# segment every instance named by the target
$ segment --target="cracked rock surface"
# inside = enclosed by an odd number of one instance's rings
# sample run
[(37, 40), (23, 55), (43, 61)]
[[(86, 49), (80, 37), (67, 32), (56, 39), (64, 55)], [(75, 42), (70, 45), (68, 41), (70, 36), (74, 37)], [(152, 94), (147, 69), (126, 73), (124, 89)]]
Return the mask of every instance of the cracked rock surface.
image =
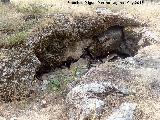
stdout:
[(0, 65), (1, 63), (0, 70), (0, 96), (1, 100), (6, 101), (19, 100), (24, 97), (29, 96), (31, 90), (32, 91), (36, 92), (38, 84), (39, 83), (34, 83), (36, 80), (35, 75), (37, 67), (40, 65), (40, 62), (33, 52), (31, 51), (29, 47), (25, 46), (21, 47), (20, 47), (9, 49), (1, 49), (1, 54), (3, 55), (1, 58)]
[[(82, 84), (77, 86), (70, 91), (67, 96), (67, 104), (69, 107), (69, 119), (73, 120), (78, 119), (78, 118), (74, 118), (78, 112), (79, 114), (80, 112), (80, 117), (79, 119), (83, 120), (84, 119), (90, 119), (94, 116), (96, 118), (100, 117), (101, 114), (104, 109), (104, 105), (106, 105), (106, 104), (100, 96), (106, 96), (115, 92), (122, 93), (120, 94), (125, 94), (127, 93), (123, 93), (123, 89), (122, 92), (118, 87), (113, 84), (109, 82), (103, 82), (97, 83), (99, 82), (96, 82), (92, 83)], [(74, 107), (71, 107), (72, 106)]]
[(107, 118), (104, 120), (133, 120), (134, 115), (134, 111), (136, 108), (136, 104), (134, 103), (122, 103), (122, 105), (116, 110)]

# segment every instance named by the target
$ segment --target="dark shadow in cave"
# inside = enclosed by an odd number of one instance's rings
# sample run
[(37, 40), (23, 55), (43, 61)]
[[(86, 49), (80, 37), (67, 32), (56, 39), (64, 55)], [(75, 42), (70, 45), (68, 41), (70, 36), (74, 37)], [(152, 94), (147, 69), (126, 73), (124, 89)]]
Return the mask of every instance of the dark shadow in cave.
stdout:
[[(88, 49), (89, 48), (84, 48), (83, 53), (80, 58), (86, 58), (90, 61), (94, 60), (95, 61), (100, 61), (110, 55), (115, 54), (117, 55), (112, 57), (114, 58), (109, 59), (108, 62), (112, 62), (119, 58), (121, 59), (125, 59), (125, 58), (134, 56), (137, 52), (139, 48), (138, 43), (142, 36), (142, 34), (138, 34), (133, 32), (134, 31), (127, 32), (125, 31), (123, 26), (119, 26), (115, 25), (117, 26), (112, 26), (107, 29), (107, 31), (110, 30), (111, 32), (115, 30), (116, 29), (120, 29), (122, 31), (122, 35), (120, 39), (122, 39), (121, 43), (117, 49), (107, 52), (104, 54), (100, 55), (97, 57), (93, 57), (93, 56)], [(71, 57), (69, 57), (65, 62), (64, 60), (61, 64), (57, 65), (54, 69), (53, 67), (47, 64), (46, 63), (48, 62), (41, 61), (42, 63), (42, 65), (37, 69), (35, 77), (39, 79), (40, 79), (43, 74), (46, 73), (50, 72), (50, 71), (55, 69), (55, 68), (59, 68), (63, 69), (65, 67), (70, 68), (70, 65), (75, 62), (79, 60), (78, 59), (74, 59)], [(104, 32), (99, 34), (99, 35), (107, 33), (108, 34), (105, 30)], [(93, 38), (97, 38), (98, 35), (94, 35)], [(112, 36), (113, 38), (116, 36)], [(91, 64), (93, 63), (91, 62), (90, 62)], [(115, 32), (114, 34), (116, 34)], [(62, 40), (61, 38), (60, 40)], [(100, 48), (99, 50), (101, 50)]]

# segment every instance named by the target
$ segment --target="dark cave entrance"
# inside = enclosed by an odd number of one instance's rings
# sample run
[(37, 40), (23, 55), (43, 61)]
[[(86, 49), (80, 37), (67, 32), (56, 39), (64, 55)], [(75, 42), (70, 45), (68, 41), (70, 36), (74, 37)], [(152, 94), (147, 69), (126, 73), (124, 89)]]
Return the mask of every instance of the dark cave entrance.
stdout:
[[(125, 58), (134, 56), (137, 52), (139, 48), (138, 43), (142, 36), (142, 34), (133, 33), (135, 32), (133, 31), (127, 31), (124, 26), (119, 26), (115, 25), (117, 26), (112, 26), (103, 32), (92, 36), (93, 42), (88, 46), (83, 48), (83, 52), (79, 58), (86, 59), (89, 61), (89, 65), (87, 66), (91, 67), (93, 62), (94, 63), (101, 61), (99, 62), (103, 63), (106, 59), (109, 62), (113, 62), (119, 59), (125, 59)], [(47, 73), (55, 69), (56, 68), (60, 68), (62, 69), (66, 67), (69, 68), (71, 64), (78, 61), (78, 59), (75, 59), (71, 56), (70, 56), (65, 60), (67, 61), (63, 61), (55, 67), (52, 66), (47, 63), (47, 61), (43, 61), (39, 60), (42, 62), (42, 65), (37, 69), (35, 77), (39, 79), (41, 79), (41, 76), (45, 73)], [(113, 43), (111, 43), (107, 42), (111, 39), (112, 39)], [(48, 46), (51, 48), (54, 46)], [(111, 44), (110, 46), (106, 44)]]

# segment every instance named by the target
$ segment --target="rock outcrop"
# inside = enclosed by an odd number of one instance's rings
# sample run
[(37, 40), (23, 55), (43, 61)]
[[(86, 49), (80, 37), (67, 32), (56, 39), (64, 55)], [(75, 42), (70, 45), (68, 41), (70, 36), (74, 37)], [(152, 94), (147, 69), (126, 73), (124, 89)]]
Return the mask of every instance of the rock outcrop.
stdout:
[(1, 58), (0, 65), (1, 63), (0, 70), (0, 84), (1, 82), (0, 89), (0, 99), (7, 102), (15, 100), (20, 100), (26, 97), (29, 97), (31, 92), (36, 92), (36, 88), (35, 86), (36, 80), (35, 76), (37, 67), (41, 64), (40, 63), (38, 59), (33, 52), (33, 51), (30, 50), (30, 48), (23, 46), (24, 47), (20, 46), (22, 47), (18, 47), (10, 49), (1, 49)]
[[(92, 68), (80, 79), (78, 84), (72, 89), (70, 91), (67, 96), (67, 100), (66, 101), (69, 106), (69, 119), (76, 120), (78, 115), (82, 119), (94, 119), (99, 117), (103, 120), (129, 120), (140, 119), (143, 117), (143, 113), (138, 113), (140, 108), (136, 108), (137, 104), (139, 106), (143, 105), (141, 103), (145, 104), (148, 108), (149, 107), (153, 108), (151, 103), (147, 101), (152, 100), (154, 103), (159, 100), (159, 80), (158, 82), (159, 74), (159, 66), (160, 62), (159, 59), (160, 55), (159, 48), (159, 41), (156, 36), (152, 32), (152, 35), (148, 36), (149, 31), (144, 28), (141, 32), (137, 29), (131, 29), (136, 33), (137, 31), (137, 35), (128, 40), (139, 38), (138, 43), (137, 41), (137, 47), (138, 51), (136, 53), (132, 52), (136, 55), (134, 56), (128, 57), (124, 59), (119, 59), (110, 62), (106, 61), (106, 62), (94, 68)], [(90, 100), (91, 101), (96, 101), (94, 106), (89, 104), (84, 106), (91, 106), (89, 107), (83, 107), (84, 100), (86, 101)], [(148, 113), (148, 114), (152, 113), (156, 114), (154, 110)], [(91, 112), (86, 112), (89, 114), (84, 114), (88, 109)], [(146, 115), (148, 111), (143, 111)], [(134, 46), (128, 47), (131, 48), (136, 45), (132, 44)], [(129, 32), (127, 35), (129, 36)], [(129, 49), (132, 50), (134, 49)], [(155, 101), (154, 100), (155, 97)]]
[[(104, 56), (109, 52), (116, 50), (117, 50), (118, 46), (122, 43), (123, 35), (122, 27), (125, 26), (136, 26), (140, 25), (140, 23), (129, 18), (124, 18), (118, 15), (109, 15), (101, 16), (103, 15), (91, 16), (79, 16), (81, 17), (76, 16), (72, 17), (71, 15), (55, 15), (48, 18), (51, 22), (45, 27), (39, 30), (36, 33), (28, 42), (30, 44), (34, 44), (34, 48), (33, 48), (36, 55), (41, 62), (42, 63), (42, 68), (40, 71), (45, 68), (43, 66), (60, 67), (58, 66), (64, 65), (67, 61), (69, 62), (78, 60), (84, 53), (85, 49), (86, 50), (92, 54), (92, 57), (95, 58), (100, 56)], [(108, 37), (104, 36), (106, 32)], [(99, 52), (99, 49), (101, 49), (101, 52)]]
[(105, 110), (104, 107), (106, 103), (102, 100), (104, 99), (103, 96), (106, 96), (110, 94), (117, 93), (124, 95), (128, 95), (129, 94), (127, 90), (122, 90), (113, 84), (109, 82), (101, 82), (99, 83), (95, 81), (92, 83), (82, 84), (77, 86), (70, 91), (67, 96), (67, 104), (69, 108), (69, 119), (72, 120), (81, 119), (79, 120), (89, 119), (96, 118), (100, 117), (103, 111)]
[(108, 117), (108, 119), (106, 118), (105, 120), (134, 120), (134, 111), (136, 108), (136, 104), (130, 103), (123, 103), (120, 107), (120, 108), (114, 111), (111, 116)]
[[(63, 65), (70, 66), (70, 62), (71, 63), (78, 60), (84, 53), (87, 48), (89, 53), (86, 54), (90, 54), (92, 58), (108, 55), (107, 54), (112, 51), (117, 50), (118, 46), (120, 46), (123, 41), (123, 34), (122, 27), (129, 26), (137, 26), (141, 24), (141, 23), (129, 18), (126, 18), (122, 16), (111, 14), (107, 15), (83, 16), (75, 16), (59, 14), (54, 15), (50, 16), (43, 20), (41, 25), (33, 30), (32, 34), (28, 38), (23, 44), (18, 47), (13, 47), (10, 49), (1, 49), (1, 54), (6, 54), (5, 57), (1, 57), (1, 82), (0, 80), (1, 86), (1, 98), (6, 101), (13, 101), (10, 99), (17, 99), (21, 98), (16, 96), (24, 97), (30, 93), (29, 90), (32, 86), (33, 81), (38, 78), (39, 80), (39, 76), (50, 69), (55, 69), (53, 68), (59, 67)], [(45, 25), (42, 24), (45, 23)], [(98, 50), (101, 49), (101, 51)]]

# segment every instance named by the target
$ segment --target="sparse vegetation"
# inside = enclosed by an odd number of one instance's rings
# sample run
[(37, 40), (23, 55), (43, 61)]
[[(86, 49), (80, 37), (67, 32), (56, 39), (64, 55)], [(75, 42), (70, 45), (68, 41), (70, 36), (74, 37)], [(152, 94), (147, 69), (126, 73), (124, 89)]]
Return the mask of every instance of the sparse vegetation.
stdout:
[(24, 42), (27, 37), (28, 33), (26, 32), (19, 32), (19, 33), (12, 35), (6, 38), (6, 40), (5, 40), (8, 45), (12, 46), (20, 44)]
[[(86, 14), (90, 15), (91, 14), (95, 14), (95, 12), (94, 12), (96, 7), (106, 7), (106, 6), (98, 4), (92, 5), (80, 5), (74, 6), (76, 5), (69, 4), (64, 0), (59, 0), (61, 1), (57, 2), (54, 0), (48, 0), (44, 1), (40, 0), (35, 0), (31, 1), (29, 0), (25, 1), (19, 0), (13, 0), (10, 2), (12, 3), (7, 6), (0, 3), (0, 15), (1, 13), (0, 20), (0, 46), (5, 45), (6, 45), (6, 38), (12, 34), (18, 34), (18, 32), (20, 32), (27, 31), (31, 29), (38, 23), (39, 19), (43, 19), (44, 14), (55, 13), (71, 13), (74, 15)], [(153, 25), (155, 24), (155, 29), (158, 25), (159, 23), (160, 22), (155, 19), (154, 19), (157, 15), (158, 17), (159, 6), (149, 5), (147, 3), (141, 7), (141, 5), (135, 5), (131, 7), (130, 5), (117, 5), (115, 8), (115, 5), (107, 5), (107, 9), (108, 7), (114, 11), (119, 11), (120, 8), (123, 12), (123, 9), (127, 9), (130, 15), (134, 16), (136, 18), (148, 21)], [(142, 15), (140, 15), (142, 10), (143, 11), (147, 11)], [(65, 4), (62, 7), (61, 4)]]
[(1, 23), (0, 24), (0, 29), (2, 36), (0, 38), (0, 47), (1, 45), (8, 46), (13, 46), (17, 44), (24, 43), (22, 42), (26, 39), (30, 32), (30, 29), (36, 25), (37, 23), (37, 21), (35, 20), (25, 22), (21, 20), (16, 20), (18, 21), (14, 20), (7, 20)]
[(46, 12), (47, 12), (48, 9), (46, 9), (48, 8), (41, 5), (35, 4), (28, 4), (27, 6), (19, 5), (17, 5), (16, 10), (21, 13), (26, 14), (42, 14)]
[(73, 67), (75, 68), (71, 69), (71, 74), (68, 75), (68, 76), (63, 73), (64, 72), (57, 73), (55, 77), (49, 80), (48, 87), (50, 90), (56, 91), (60, 91), (64, 90), (68, 83), (72, 82), (72, 81), (76, 80), (77, 76), (77, 72), (78, 68), (77, 67)]
[(49, 89), (55, 91), (60, 90), (61, 87), (61, 83), (60, 79), (51, 79), (48, 85)]
[(79, 78), (87, 71), (87, 68), (83, 66), (75, 66), (66, 71), (70, 71), (69, 72), (68, 74), (62, 71), (61, 70), (55, 73), (53, 74), (55, 74), (54, 78), (52, 78), (48, 80), (49, 82), (47, 86), (49, 90), (57, 92), (60, 92), (66, 89), (66, 86), (70, 83), (77, 80)]
[[(27, 38), (31, 32), (35, 27), (36, 26), (42, 27), (47, 26), (54, 22), (52, 19), (42, 17), (47, 14), (54, 13), (62, 12), (63, 13), (70, 13), (74, 16), (75, 15), (91, 14), (95, 14), (95, 9), (98, 7), (102, 7), (102, 5), (75, 5), (69, 4), (64, 0), (60, 0), (59, 2), (55, 0), (45, 0), (47, 1), (41, 0), (34, 0), (34, 2), (31, 0), (24, 0), (26, 1), (20, 3), (20, 0), (13, 0), (8, 6), (4, 4), (0, 3), (0, 47), (3, 46), (3, 47), (12, 46), (18, 45), (23, 43)], [(160, 24), (159, 20), (160, 8), (158, 5), (149, 4), (151, 5), (146, 4), (144, 5), (127, 6), (117, 5), (115, 8), (115, 5), (107, 5), (107, 8), (109, 8), (115, 12), (119, 11), (121, 15), (125, 14), (133, 16), (136, 19), (141, 20), (146, 22), (151, 26), (154, 31), (160, 33), (159, 24)], [(146, 88), (145, 84), (147, 83), (145, 80), (151, 79), (148, 77), (144, 78), (144, 83), (142, 83), (142, 79), (138, 80), (140, 84), (136, 81), (136, 85), (132, 84), (134, 89), (140, 89), (137, 93), (137, 99), (136, 97), (134, 101), (139, 101), (139, 106), (142, 110), (146, 112), (145, 114), (151, 114), (152, 111), (154, 115), (152, 115), (154, 120), (159, 118), (160, 117), (157, 111), (159, 111), (160, 105), (151, 98), (148, 98), (147, 91), (148, 93), (147, 89), (145, 92), (144, 88)], [(64, 90), (69, 83), (77, 79), (79, 75), (79, 74), (84, 73), (80, 71), (84, 68), (82, 68), (74, 67), (74, 68), (69, 71), (71, 71), (70, 75), (66, 76), (62, 73), (56, 74), (58, 76), (49, 80), (48, 87), (51, 91), (52, 93), (56, 92), (60, 92)], [(0, 58), (5, 58), (5, 53), (0, 52)], [(95, 114), (92, 119), (93, 120), (97, 119)], [(45, 120), (42, 115), (42, 118), (37, 118), (41, 120), (43, 119)], [(55, 112), (51, 111), (51, 114), (55, 113), (56, 109)], [(43, 111), (38, 112), (41, 114)], [(24, 107), (23, 104), (22, 102), (22, 107)], [(103, 7), (106, 7), (106, 6), (103, 5)], [(51, 105), (55, 107), (53, 104)], [(148, 117), (147, 115), (146, 118)]]
[[(26, 20), (26, 17), (24, 17), (26, 14), (17, 10), (18, 7), (13, 4), (8, 5), (8, 6), (1, 4), (0, 5), (0, 15), (1, 13), (0, 20), (0, 35), (1, 33), (0, 40), (0, 46), (12, 46), (23, 43), (29, 34), (32, 28), (35, 27), (38, 22), (37, 16), (29, 20)], [(32, 9), (29, 11), (36, 14), (41, 13), (40, 8), (36, 7), (38, 8), (32, 6)]]

